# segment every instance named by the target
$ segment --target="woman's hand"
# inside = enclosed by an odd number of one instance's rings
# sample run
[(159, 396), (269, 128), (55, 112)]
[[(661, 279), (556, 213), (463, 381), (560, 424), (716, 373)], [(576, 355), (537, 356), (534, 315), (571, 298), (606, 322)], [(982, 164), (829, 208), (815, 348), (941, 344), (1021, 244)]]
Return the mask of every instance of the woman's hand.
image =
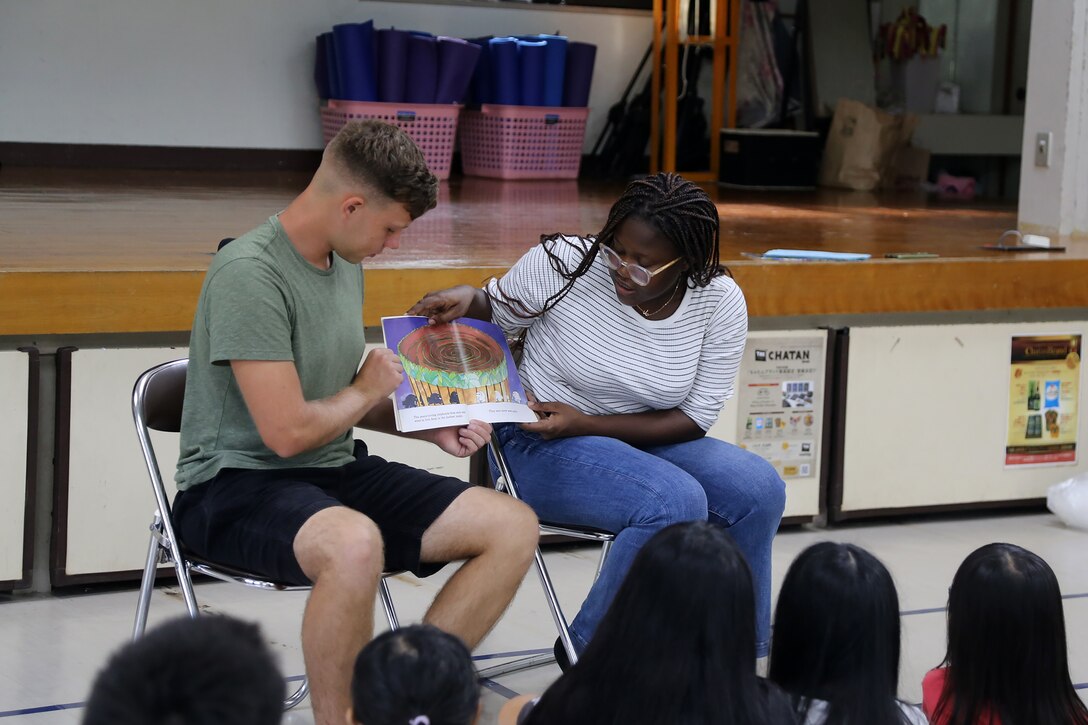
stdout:
[(540, 402), (530, 399), (528, 406), (541, 418), (537, 422), (520, 424), (521, 428), (526, 431), (536, 433), (546, 440), (557, 438), (570, 437), (586, 434), (586, 424), (591, 418), (574, 407), (564, 403), (556, 402)]
[(443, 290), (429, 292), (406, 312), (410, 315), (427, 316), (430, 324), (446, 323), (461, 317), (472, 316), (471, 312), (474, 304), (478, 303), (477, 294), (482, 295), (482, 291), (467, 284)]

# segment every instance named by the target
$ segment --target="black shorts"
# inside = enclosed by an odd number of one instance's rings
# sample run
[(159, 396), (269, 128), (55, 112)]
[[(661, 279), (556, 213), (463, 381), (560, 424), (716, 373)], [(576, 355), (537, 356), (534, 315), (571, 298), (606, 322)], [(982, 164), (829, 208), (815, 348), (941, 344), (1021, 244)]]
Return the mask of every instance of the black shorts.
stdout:
[(429, 527), (470, 484), (370, 455), (363, 441), (355, 441), (355, 461), (339, 468), (306, 468), (275, 470), (223, 469), (214, 478), (177, 494), (172, 511), (176, 532), (185, 549), (202, 558), (288, 584), (302, 585), (310, 583), (294, 556), (293, 543), (300, 528), (315, 513), (329, 507), (346, 506), (367, 515), (379, 528), (384, 542), (386, 570), (408, 570), (420, 576), (432, 575), (444, 565), (420, 562), (421, 538)]

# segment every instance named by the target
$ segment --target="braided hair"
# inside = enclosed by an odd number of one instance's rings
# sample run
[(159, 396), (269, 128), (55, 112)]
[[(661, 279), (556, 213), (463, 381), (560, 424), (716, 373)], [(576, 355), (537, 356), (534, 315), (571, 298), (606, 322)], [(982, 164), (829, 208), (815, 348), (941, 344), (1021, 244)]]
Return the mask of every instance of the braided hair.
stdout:
[(493, 301), (504, 305), (523, 319), (537, 318), (555, 306), (567, 295), (578, 279), (589, 271), (601, 245), (611, 246), (618, 228), (629, 218), (638, 218), (649, 224), (677, 248), (680, 257), (687, 262), (686, 283), (693, 288), (707, 286), (714, 277), (731, 274), (719, 261), (720, 224), (717, 208), (702, 188), (674, 173), (659, 173), (631, 182), (611, 208), (607, 221), (599, 234), (585, 239), (591, 244), (583, 250), (581, 261), (571, 270), (554, 250), (556, 244), (578, 245), (561, 234), (543, 235), (541, 241), (552, 267), (566, 282), (556, 293), (549, 297), (538, 311), (529, 310), (524, 303), (508, 295), (497, 285), (498, 298), (492, 295)]

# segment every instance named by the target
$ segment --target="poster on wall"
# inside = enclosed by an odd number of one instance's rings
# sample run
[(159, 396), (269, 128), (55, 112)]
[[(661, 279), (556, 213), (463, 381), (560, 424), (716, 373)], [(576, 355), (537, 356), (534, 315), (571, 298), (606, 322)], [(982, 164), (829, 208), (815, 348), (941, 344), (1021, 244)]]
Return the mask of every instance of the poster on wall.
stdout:
[(825, 338), (769, 337), (749, 341), (736, 384), (738, 404), (737, 444), (769, 461), (784, 479), (816, 478), (819, 474), (819, 458), (824, 404)]
[(1008, 424), (1005, 460), (1005, 466), (1069, 465), (1077, 462), (1076, 448), (1080, 378), (1081, 334), (1072, 335), (1012, 336)]

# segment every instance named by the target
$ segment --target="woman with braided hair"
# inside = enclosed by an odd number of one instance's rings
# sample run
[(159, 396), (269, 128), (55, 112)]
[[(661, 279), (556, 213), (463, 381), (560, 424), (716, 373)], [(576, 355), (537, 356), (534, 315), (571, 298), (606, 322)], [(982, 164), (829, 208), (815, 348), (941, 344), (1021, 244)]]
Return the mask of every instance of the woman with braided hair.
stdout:
[[(594, 238), (552, 235), (530, 250), (500, 279), (493, 279), (482, 289), (462, 286), (428, 294), (409, 311), (441, 323), (464, 316), (495, 321), (510, 338), (523, 342), (519, 372), (540, 420), (534, 423), (498, 425), (496, 431), (525, 500), (541, 519), (613, 531), (617, 536), (608, 558), (571, 628), (576, 650), (584, 649), (640, 547), (656, 532), (673, 523), (705, 519), (728, 530), (746, 556), (755, 580), (757, 655), (765, 656), (769, 637), (771, 546), (785, 504), (784, 484), (770, 464), (754, 454), (705, 435), (731, 394), (746, 340), (747, 314), (743, 293), (719, 263), (719, 215), (704, 190), (675, 174), (658, 174), (632, 182), (612, 208), (603, 230)], [(556, 655), (562, 665), (566, 659), (557, 642)]]

